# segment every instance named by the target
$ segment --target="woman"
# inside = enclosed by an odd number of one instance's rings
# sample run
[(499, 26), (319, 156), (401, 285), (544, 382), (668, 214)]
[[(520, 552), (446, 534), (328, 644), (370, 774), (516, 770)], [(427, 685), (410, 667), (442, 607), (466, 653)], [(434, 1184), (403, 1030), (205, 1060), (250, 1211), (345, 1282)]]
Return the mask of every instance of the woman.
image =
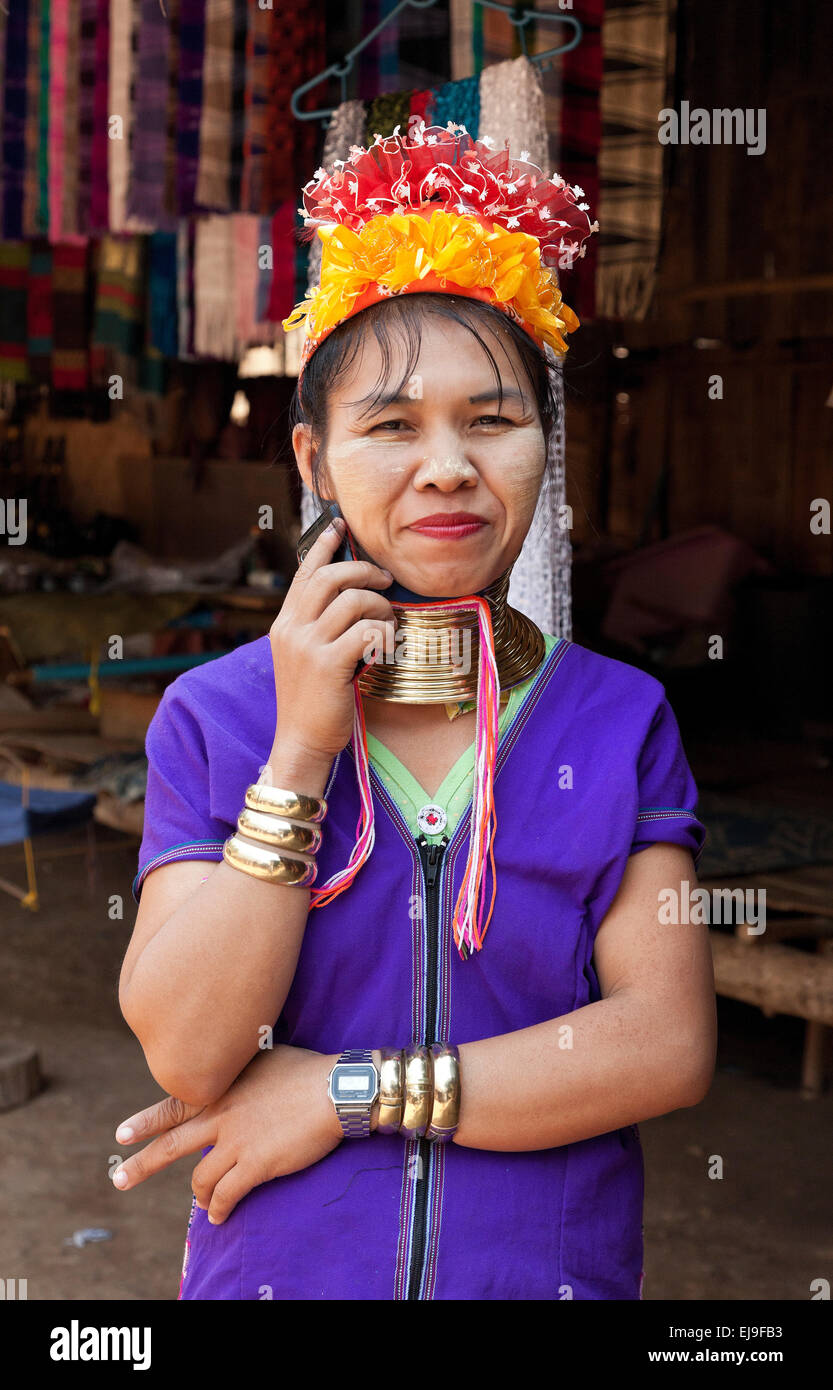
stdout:
[[(337, 310), (308, 337), (292, 439), (300, 474), (322, 499), (335, 499), (364, 560), (338, 559), (344, 526), (320, 534), (301, 565), (268, 636), (181, 676), (168, 687), (148, 734), (149, 774), (145, 833), (134, 891), (140, 906), (119, 989), (122, 1009), (168, 1099), (125, 1122), (119, 1142), (159, 1137), (123, 1164), (114, 1181), (128, 1188), (184, 1154), (205, 1150), (195, 1172), (181, 1299), (638, 1299), (642, 1292), (642, 1159), (637, 1122), (702, 1100), (714, 1070), (715, 1006), (707, 927), (660, 925), (660, 894), (693, 879), (704, 832), (694, 814), (696, 791), (661, 684), (644, 673), (538, 630), (506, 607), (505, 586), (536, 509), (553, 421), (542, 296), (477, 296), (460, 268), (461, 294), (424, 277), (414, 290)], [(456, 1048), (459, 1108), (439, 1142), (402, 1116), (398, 1133), (376, 1099), (355, 1130), (327, 1080), (346, 1052), (361, 1048), (377, 1074), (390, 1054), (438, 1042)], [(455, 595), (477, 610), (475, 649), (477, 707), (396, 695), (401, 673), (378, 661), (353, 680), (372, 637), (389, 651), (399, 633)], [(260, 785), (294, 792), (307, 851), (283, 857), (317, 865), (318, 901), (305, 879), (257, 878), (244, 849), (262, 803), (245, 795), (260, 775)], [(489, 743), (485, 672), (497, 670), (501, 688), (497, 747)], [(425, 239), (430, 209), (393, 224), (389, 235)], [(492, 854), (492, 903), (485, 921), (481, 902)], [(325, 243), (322, 288), (339, 263)], [(473, 250), (491, 256), (471, 215)], [(385, 597), (394, 580), (415, 606)], [(559, 296), (549, 306), (570, 326)]]

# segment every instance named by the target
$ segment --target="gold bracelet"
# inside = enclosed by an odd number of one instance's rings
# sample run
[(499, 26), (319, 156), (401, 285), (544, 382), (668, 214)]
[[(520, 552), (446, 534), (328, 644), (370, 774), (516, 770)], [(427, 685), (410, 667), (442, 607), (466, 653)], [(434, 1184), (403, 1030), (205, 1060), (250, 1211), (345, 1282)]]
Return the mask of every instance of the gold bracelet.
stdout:
[(431, 1047), (433, 1062), (434, 1092), (432, 1112), (425, 1136), (428, 1140), (439, 1143), (450, 1142), (458, 1128), (461, 1095), (458, 1047), (445, 1043), (434, 1043)]
[(271, 812), (253, 810), (246, 806), (241, 810), (236, 824), (240, 833), (254, 840), (281, 850), (297, 851), (314, 854), (320, 846), (322, 837), (317, 825), (311, 823), (303, 824), (295, 823)]
[(223, 848), (223, 859), (233, 867), (265, 881), (283, 885), (304, 887), (314, 882), (317, 872), (316, 861), (302, 857), (285, 856), (233, 833), (225, 842)]
[(404, 1101), (403, 1093), (404, 1081), (404, 1050), (385, 1046), (379, 1050), (381, 1055), (379, 1105), (378, 1119), (376, 1127), (377, 1132), (388, 1134), (398, 1134), (402, 1122)]
[(295, 791), (273, 787), (267, 783), (259, 783), (248, 786), (245, 796), (245, 805), (253, 810), (276, 812), (288, 818), (308, 822), (321, 822), (327, 813), (327, 804), (324, 799), (308, 796)]
[(402, 1120), (399, 1131), (405, 1137), (411, 1139), (422, 1137), (431, 1117), (433, 1098), (433, 1059), (430, 1049), (423, 1045), (410, 1045), (404, 1049), (405, 1071)]

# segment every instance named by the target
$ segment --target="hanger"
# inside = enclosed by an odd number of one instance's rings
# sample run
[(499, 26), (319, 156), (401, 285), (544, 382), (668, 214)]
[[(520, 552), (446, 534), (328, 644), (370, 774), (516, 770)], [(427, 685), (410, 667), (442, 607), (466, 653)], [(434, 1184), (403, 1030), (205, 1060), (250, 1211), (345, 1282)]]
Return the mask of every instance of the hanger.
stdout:
[[(548, 67), (554, 57), (569, 52), (580, 43), (584, 29), (579, 20), (572, 16), (538, 11), (517, 4), (512, 6), (500, 3), (495, 0), (473, 0), (473, 2), (504, 13), (517, 30), (522, 53), (529, 61), (543, 67)], [(332, 64), (316, 76), (293, 91), (290, 101), (291, 110), (298, 120), (329, 120), (334, 114), (336, 107), (304, 112), (298, 108), (298, 100), (309, 91), (331, 77), (339, 77), (341, 84), (341, 102), (346, 100), (346, 79), (353, 67), (355, 58), (406, 8), (429, 9), (437, 0), (400, 0), (399, 4), (347, 53), (341, 63)], [(533, 55), (528, 54), (526, 43), (526, 26), (531, 22), (566, 24), (573, 28), (573, 36), (564, 44)]]

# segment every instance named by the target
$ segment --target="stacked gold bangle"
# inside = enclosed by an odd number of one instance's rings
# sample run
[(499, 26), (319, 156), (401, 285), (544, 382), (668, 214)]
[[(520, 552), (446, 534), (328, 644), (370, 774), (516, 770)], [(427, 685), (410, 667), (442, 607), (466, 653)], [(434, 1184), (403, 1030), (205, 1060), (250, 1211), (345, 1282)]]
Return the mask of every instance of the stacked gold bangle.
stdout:
[(321, 845), (321, 832), (317, 825), (327, 813), (327, 801), (259, 782), (247, 788), (244, 807), (238, 816), (237, 830), (224, 844), (223, 859), (232, 866), (267, 882), (303, 887), (313, 883), (318, 872), (313, 856)]
[(376, 1131), (388, 1134), (398, 1133), (409, 1139), (424, 1137), (433, 1142), (450, 1142), (458, 1126), (461, 1094), (458, 1047), (445, 1043), (435, 1043), (430, 1046), (411, 1045), (403, 1049), (381, 1048), (379, 1112)]

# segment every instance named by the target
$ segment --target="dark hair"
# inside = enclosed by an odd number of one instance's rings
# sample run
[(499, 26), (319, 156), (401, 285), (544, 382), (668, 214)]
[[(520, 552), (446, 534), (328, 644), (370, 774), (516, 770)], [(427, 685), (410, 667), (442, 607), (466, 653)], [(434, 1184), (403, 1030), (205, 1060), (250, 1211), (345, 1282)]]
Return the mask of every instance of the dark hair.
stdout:
[[(329, 394), (356, 357), (363, 335), (371, 329), (379, 343), (384, 364), (376, 388), (352, 404), (375, 403), (389, 387), (387, 380), (391, 364), (392, 330), (401, 329), (408, 347), (404, 372), (395, 390), (401, 391), (412, 374), (420, 352), (422, 319), (428, 314), (450, 319), (470, 331), (490, 360), (494, 371), (501, 409), (502, 384), (496, 359), (477, 328), (488, 327), (496, 336), (508, 332), (517, 349), (538, 409), (546, 447), (558, 423), (558, 406), (552, 387), (547, 356), (520, 325), (493, 305), (468, 297), (435, 292), (420, 292), (386, 298), (337, 325), (308, 360), (300, 385), (293, 394), (289, 414), (291, 432), (299, 422), (310, 426), (315, 447), (312, 464), (312, 491), (318, 508), (323, 504), (317, 490), (320, 473), (319, 455), (323, 457), (326, 448), (328, 424), (327, 405)], [(553, 483), (546, 473), (541, 486)]]

